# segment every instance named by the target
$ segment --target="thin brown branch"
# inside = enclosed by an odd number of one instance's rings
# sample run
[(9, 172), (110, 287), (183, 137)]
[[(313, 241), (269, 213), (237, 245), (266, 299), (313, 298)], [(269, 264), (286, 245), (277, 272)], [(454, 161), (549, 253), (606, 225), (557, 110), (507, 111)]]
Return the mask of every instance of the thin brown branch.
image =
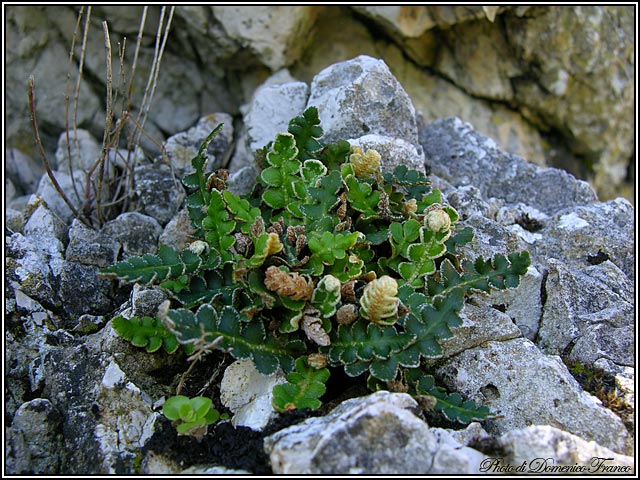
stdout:
[(77, 36), (84, 11), (84, 7), (81, 7), (73, 34), (69, 56), (69, 62), (67, 74), (67, 79), (65, 93), (65, 130), (67, 145), (67, 152), (69, 161), (68, 168), (69, 174), (74, 192), (77, 198), (81, 198), (79, 194), (73, 174), (73, 170), (71, 150), (71, 146), (69, 130), (69, 95), (71, 80), (71, 73), (73, 65), (74, 52)]
[(70, 209), (75, 217), (79, 219), (88, 226), (90, 226), (88, 221), (86, 219), (76, 208), (68, 198), (64, 191), (60, 186), (52, 170), (49, 162), (46, 156), (39, 133), (35, 111), (34, 92), (34, 77), (31, 75), (28, 82), (28, 88), (29, 110), (35, 140), (38, 151), (43, 161), (44, 167), (46, 172), (49, 177), (52, 184), (60, 196)]

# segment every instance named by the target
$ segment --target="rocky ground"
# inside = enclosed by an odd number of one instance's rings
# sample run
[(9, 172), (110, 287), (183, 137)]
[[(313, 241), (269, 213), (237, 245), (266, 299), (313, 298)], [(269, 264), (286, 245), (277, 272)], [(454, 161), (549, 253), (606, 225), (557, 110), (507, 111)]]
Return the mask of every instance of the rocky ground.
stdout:
[[(6, 473), (55, 474), (269, 473), (286, 474), (473, 474), (492, 467), (496, 457), (506, 465), (545, 469), (530, 463), (537, 458), (551, 459), (554, 465), (633, 469), (635, 361), (634, 318), (635, 208), (623, 197), (602, 202), (590, 185), (559, 169), (539, 167), (506, 150), (457, 117), (426, 121), (417, 114), (413, 102), (385, 62), (365, 55), (320, 70), (309, 84), (278, 74), (263, 84), (243, 110), (243, 129), (236, 133), (229, 113), (212, 113), (200, 118), (196, 125), (165, 140), (165, 156), (140, 156), (131, 210), (105, 222), (100, 228), (89, 228), (75, 218), (43, 174), (33, 195), (15, 198), (6, 206), (5, 357)], [(287, 121), (311, 105), (318, 107), (326, 139), (344, 138), (382, 153), (384, 169), (397, 164), (426, 169), (433, 183), (461, 215), (461, 224), (472, 226), (477, 234), (465, 253), (471, 256), (529, 250), (533, 263), (517, 289), (474, 298), (462, 311), (463, 324), (430, 367), (444, 386), (490, 407), (499, 417), (466, 426), (452, 424), (405, 393), (367, 393), (366, 386), (335, 374), (321, 411), (278, 415), (270, 409), (271, 379), (263, 378), (248, 365), (235, 363), (221, 354), (210, 354), (190, 376), (185, 387), (186, 395), (205, 394), (215, 399), (216, 406), (234, 418), (216, 425), (202, 441), (178, 436), (160, 410), (163, 399), (174, 394), (176, 385), (188, 365), (185, 354), (148, 353), (124, 341), (112, 330), (110, 320), (117, 311), (152, 315), (166, 296), (157, 288), (121, 287), (97, 275), (99, 269), (126, 257), (156, 251), (160, 242), (183, 249), (190, 229), (182, 205), (185, 193), (179, 182), (204, 138), (221, 121), (227, 126), (209, 147), (213, 167), (229, 166), (231, 189), (247, 192), (256, 171), (250, 152), (286, 128)], [(69, 197), (79, 205), (64, 163), (71, 161), (80, 180), (102, 146), (89, 132), (78, 132), (82, 139), (69, 160), (65, 134), (59, 138), (57, 178)], [(613, 459), (596, 467), (593, 458)], [(235, 385), (243, 376), (254, 380)]]

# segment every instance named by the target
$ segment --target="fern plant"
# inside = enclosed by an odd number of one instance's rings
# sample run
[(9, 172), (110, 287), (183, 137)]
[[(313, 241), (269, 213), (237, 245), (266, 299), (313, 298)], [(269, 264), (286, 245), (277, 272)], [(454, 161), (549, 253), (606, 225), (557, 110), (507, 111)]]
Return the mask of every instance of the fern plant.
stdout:
[(280, 368), (288, 374), (288, 383), (274, 390), (274, 407), (282, 412), (297, 408), (318, 408), (330, 370), (324, 367), (342, 367), (348, 376), (366, 375), (371, 389), (394, 388), (433, 399), (436, 409), (451, 419), (466, 422), (488, 418), (490, 410), (437, 387), (421, 361), (442, 356), (441, 342), (451, 337), (462, 322), (459, 315), (469, 294), (516, 287), (531, 263), (528, 252), (497, 255), (492, 259), (465, 260), (460, 249), (474, 237), (470, 228), (459, 228), (457, 211), (443, 202), (442, 196), (422, 173), (400, 165), (392, 172), (382, 173), (378, 152), (353, 148), (344, 140), (324, 146), (319, 139), (322, 135), (317, 109), (311, 107), (290, 122), (288, 132), (281, 133), (259, 153), (261, 170), (252, 193), (241, 197), (226, 189), (226, 171), (207, 173), (206, 146), (221, 128), (214, 130), (191, 163), (195, 171), (183, 180), (191, 192), (186, 202), (196, 232), (193, 243), (183, 253), (162, 245), (157, 254), (131, 258), (102, 270), (102, 274), (125, 281), (159, 285), (167, 291), (172, 304), (157, 315), (157, 320), (196, 356), (216, 348), (238, 359), (251, 358), (259, 372), (270, 376)]

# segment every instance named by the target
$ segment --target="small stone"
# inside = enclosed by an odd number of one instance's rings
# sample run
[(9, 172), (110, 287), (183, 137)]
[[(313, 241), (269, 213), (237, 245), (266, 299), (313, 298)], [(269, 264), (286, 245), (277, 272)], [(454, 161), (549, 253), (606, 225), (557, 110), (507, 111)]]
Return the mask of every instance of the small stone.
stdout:
[(69, 139), (67, 139), (67, 133), (63, 132), (59, 137), (58, 142), (58, 146), (55, 154), (57, 162), (57, 170), (68, 172), (69, 169), (69, 150), (71, 153), (71, 164), (73, 170), (81, 170), (88, 173), (95, 165), (101, 155), (102, 146), (98, 142), (88, 131), (81, 129), (69, 130)]
[(269, 376), (262, 375), (256, 369), (251, 359), (235, 361), (226, 369), (220, 385), (220, 398), (222, 403), (234, 413), (232, 420), (234, 426), (245, 426), (255, 430), (262, 430), (276, 413), (271, 404), (273, 386), (287, 382), (282, 372)]
[[(98, 277), (98, 267), (71, 262), (65, 262), (60, 278), (60, 295), (63, 306), (68, 314), (75, 316), (86, 314), (108, 314), (113, 307), (113, 301), (110, 296), (112, 287), (109, 279)], [(70, 329), (77, 325), (77, 320), (68, 320), (74, 325), (64, 325)]]
[(142, 205), (142, 213), (150, 216), (156, 219), (161, 225), (165, 225), (173, 218), (184, 199), (185, 195), (185, 191), (181, 183), (174, 175), (169, 165), (156, 163), (149, 165), (142, 165), (135, 168), (135, 178), (136, 182), (135, 191)]
[(87, 265), (93, 265), (104, 268), (111, 265), (116, 262), (118, 254), (120, 248), (120, 244), (109, 236), (88, 227), (76, 219), (74, 219), (69, 230), (69, 244), (66, 250), (66, 261), (73, 261)]
[(364, 55), (360, 55), (354, 59), (329, 66), (317, 74), (312, 81), (310, 95), (306, 106), (317, 106), (324, 134), (321, 140), (325, 143), (331, 143), (343, 138), (358, 138), (364, 135), (377, 134), (401, 139), (419, 148), (415, 110), (410, 99), (398, 81), (391, 73), (384, 61)]
[(128, 212), (120, 215), (115, 219), (106, 223), (102, 228), (101, 233), (111, 237), (122, 245), (122, 253), (124, 257), (137, 256), (156, 252), (158, 247), (157, 240), (162, 231), (162, 228), (155, 218), (136, 212)]
[(48, 399), (38, 398), (22, 404), (15, 414), (12, 424), (7, 431), (8, 437), (5, 445), (7, 457), (5, 465), (9, 474), (25, 474), (58, 475), (62, 466), (61, 452), (63, 448), (60, 426), (63, 419), (62, 415)]

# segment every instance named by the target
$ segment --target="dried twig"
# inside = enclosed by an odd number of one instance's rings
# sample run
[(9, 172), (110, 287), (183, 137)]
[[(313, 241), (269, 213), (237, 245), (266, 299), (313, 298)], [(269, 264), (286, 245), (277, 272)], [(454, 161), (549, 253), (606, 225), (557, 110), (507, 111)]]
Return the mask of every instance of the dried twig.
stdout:
[(79, 219), (88, 226), (90, 226), (88, 221), (86, 219), (76, 208), (68, 198), (64, 191), (60, 186), (52, 170), (49, 162), (46, 156), (39, 133), (35, 111), (34, 98), (34, 78), (32, 74), (29, 78), (28, 87), (29, 111), (36, 144), (39, 153), (43, 161), (44, 167), (49, 177), (52, 184), (58, 193), (73, 213), (75, 217)]
[[(65, 129), (67, 145), (67, 152), (69, 161), (68, 168), (69, 174), (76, 197), (80, 198), (73, 174), (73, 170), (71, 150), (69, 119), (69, 94), (71, 79), (71, 74), (73, 63), (75, 44), (80, 25), (84, 11), (84, 7), (81, 7), (73, 34), (69, 56), (69, 62), (67, 74), (67, 79), (65, 93)], [(74, 133), (75, 131), (75, 124), (74, 122)], [(76, 105), (76, 113), (77, 111), (77, 103)]]

